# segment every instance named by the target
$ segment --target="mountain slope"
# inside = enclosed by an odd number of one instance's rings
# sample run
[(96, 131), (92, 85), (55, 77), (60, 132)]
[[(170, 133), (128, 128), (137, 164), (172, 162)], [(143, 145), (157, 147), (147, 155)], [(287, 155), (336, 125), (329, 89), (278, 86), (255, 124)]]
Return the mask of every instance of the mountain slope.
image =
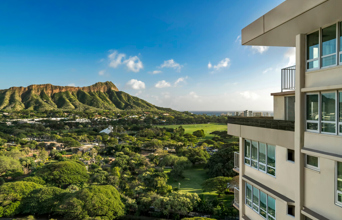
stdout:
[(89, 110), (167, 110), (153, 105), (143, 100), (118, 90), (118, 88), (111, 82), (103, 82), (99, 82), (91, 86), (84, 87), (60, 86), (56, 86), (49, 84), (37, 85), (33, 85), (26, 87), (13, 87), (4, 90), (0, 90), (0, 110), (13, 111), (17, 111), (25, 109), (30, 110), (40, 111), (61, 109), (62, 110), (76, 110), (80, 111)]

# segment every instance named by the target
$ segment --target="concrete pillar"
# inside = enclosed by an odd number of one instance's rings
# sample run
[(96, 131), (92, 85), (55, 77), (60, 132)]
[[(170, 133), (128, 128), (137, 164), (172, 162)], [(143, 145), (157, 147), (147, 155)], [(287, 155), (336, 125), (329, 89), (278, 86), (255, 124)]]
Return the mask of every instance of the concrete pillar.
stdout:
[(241, 137), (239, 137), (239, 204), (239, 219), (244, 219), (242, 218), (245, 213), (245, 199), (244, 201), (245, 195), (245, 189), (244, 184), (245, 186), (244, 180), (243, 182), (242, 177), (244, 174), (244, 139)]
[(305, 118), (305, 94), (301, 92), (301, 89), (305, 87), (305, 73), (306, 69), (305, 50), (305, 41), (306, 35), (302, 34), (296, 35), (296, 60), (295, 93), (295, 139), (294, 143), (295, 151), (296, 180), (297, 182), (295, 192), (295, 219), (302, 220), (301, 210), (304, 204), (304, 155), (300, 152), (304, 145)]

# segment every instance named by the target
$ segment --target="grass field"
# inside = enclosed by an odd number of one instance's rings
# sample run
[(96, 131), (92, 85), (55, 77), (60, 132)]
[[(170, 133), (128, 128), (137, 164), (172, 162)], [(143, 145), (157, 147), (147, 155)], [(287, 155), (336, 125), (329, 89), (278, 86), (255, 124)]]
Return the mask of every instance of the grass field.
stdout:
[(223, 124), (211, 123), (209, 124), (191, 124), (177, 125), (173, 125), (157, 126), (160, 127), (173, 128), (177, 128), (180, 126), (181, 126), (185, 129), (185, 133), (192, 133), (197, 130), (203, 129), (206, 135), (204, 139), (211, 139), (215, 136), (210, 134), (210, 133), (214, 131), (227, 131), (227, 124)]

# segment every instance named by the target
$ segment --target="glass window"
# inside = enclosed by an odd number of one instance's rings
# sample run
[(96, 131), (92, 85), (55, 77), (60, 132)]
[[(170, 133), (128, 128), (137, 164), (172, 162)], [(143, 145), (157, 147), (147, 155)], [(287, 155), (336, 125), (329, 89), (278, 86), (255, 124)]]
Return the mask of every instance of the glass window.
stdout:
[(259, 211), (259, 190), (257, 188), (253, 187), (253, 209), (257, 211), (258, 213)]
[(276, 208), (275, 199), (269, 196), (268, 197), (268, 215), (269, 219), (275, 219), (275, 214)]
[(275, 155), (275, 146), (271, 145), (268, 145), (267, 148), (267, 173), (272, 175), (275, 176), (275, 160), (276, 162)]
[[(338, 50), (342, 51), (342, 22), (339, 23), (340, 29), (340, 49)], [(340, 62), (342, 62), (342, 52), (340, 55)]]
[(335, 24), (323, 29), (322, 30), (322, 67), (330, 66), (332, 65), (336, 65), (336, 24)]
[(307, 58), (308, 62), (307, 65), (307, 69), (319, 68), (319, 60), (318, 62), (319, 54), (319, 33), (317, 30), (317, 32), (307, 35)]
[(258, 142), (254, 141), (252, 141), (252, 154), (251, 152), (252, 160), (252, 167), (257, 168), (258, 168)]
[(319, 168), (319, 158), (317, 157), (312, 156), (308, 155), (306, 155), (306, 167), (316, 170), (320, 169)]
[(250, 156), (251, 144), (249, 140), (245, 140), (245, 163), (249, 165), (250, 165)]
[[(322, 132), (332, 133), (336, 133), (336, 127), (335, 123), (336, 119), (336, 113), (335, 115), (336, 109), (336, 93), (334, 92), (330, 93), (322, 93), (321, 96), (322, 103), (321, 106), (322, 111), (321, 109), (322, 115), (321, 113), (322, 121)], [(334, 122), (332, 123), (323, 123), (325, 122)]]
[(252, 199), (252, 186), (250, 184), (246, 183), (246, 204), (251, 207), (252, 207), (251, 201)]
[[(339, 92), (339, 122), (342, 122), (342, 92)], [(338, 131), (342, 132), (342, 123), (340, 126), (340, 130)]]
[(305, 97), (307, 97), (306, 100), (307, 109), (306, 118), (308, 122), (307, 123), (307, 130), (318, 130), (319, 111), (319, 108), (318, 101), (319, 97), (318, 94), (310, 94)]
[(259, 143), (259, 170), (261, 170), (265, 172), (266, 172), (266, 144), (262, 143)]
[(337, 162), (337, 202), (342, 205), (342, 162)]
[(260, 215), (262, 215), (265, 219), (267, 216), (267, 195), (261, 191), (260, 192), (260, 212), (259, 210)]

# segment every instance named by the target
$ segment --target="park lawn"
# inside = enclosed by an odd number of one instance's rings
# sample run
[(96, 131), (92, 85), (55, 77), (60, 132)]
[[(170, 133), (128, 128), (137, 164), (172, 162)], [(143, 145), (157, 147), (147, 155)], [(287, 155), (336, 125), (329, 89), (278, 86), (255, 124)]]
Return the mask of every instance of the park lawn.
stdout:
[(206, 135), (204, 139), (211, 139), (216, 135), (211, 135), (210, 133), (214, 131), (227, 131), (227, 124), (212, 123), (208, 124), (191, 124), (173, 125), (161, 125), (156, 127), (176, 128), (177, 128), (180, 126), (181, 126), (185, 129), (185, 133), (190, 133), (191, 135), (194, 131), (202, 129), (204, 130), (205, 134)]
[[(171, 185), (174, 188), (178, 187), (178, 183), (180, 183), (180, 192), (187, 193), (196, 193), (199, 195), (203, 194), (206, 198), (211, 199), (213, 199), (217, 197), (217, 193), (215, 191), (207, 192), (203, 192), (201, 183), (202, 184), (205, 180), (210, 178), (207, 174), (205, 169), (201, 166), (195, 166), (188, 169), (184, 170), (183, 174), (185, 178), (178, 181), (175, 181), (173, 178), (169, 177), (167, 184)], [(224, 201), (227, 205), (231, 204), (234, 198), (234, 194), (231, 194), (227, 195), (223, 195), (218, 199)], [(164, 172), (168, 174), (172, 169), (164, 169)]]

